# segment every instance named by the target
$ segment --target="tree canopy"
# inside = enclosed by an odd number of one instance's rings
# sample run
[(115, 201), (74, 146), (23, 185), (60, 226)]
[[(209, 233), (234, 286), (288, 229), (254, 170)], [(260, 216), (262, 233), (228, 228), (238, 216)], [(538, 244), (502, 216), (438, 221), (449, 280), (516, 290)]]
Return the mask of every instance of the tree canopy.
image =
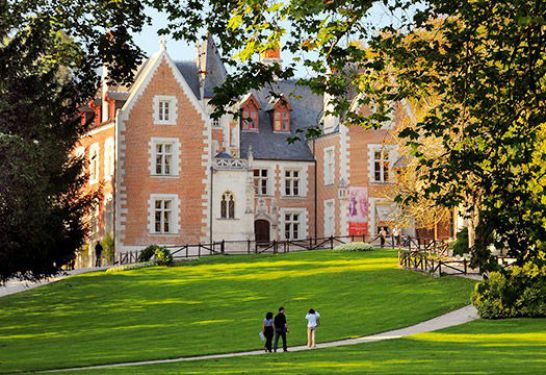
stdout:
[(147, 19), (140, 1), (102, 1), (96, 2), (32, 0), (0, 1), (0, 284), (11, 277), (34, 279), (52, 275), (73, 258), (84, 239), (85, 229), (84, 215), (96, 196), (81, 196), (81, 188), (85, 178), (82, 174), (82, 161), (70, 156), (79, 137), (89, 128), (80, 122), (80, 109), (96, 91), (99, 79), (98, 68), (104, 63), (108, 65), (111, 79), (129, 83), (135, 68), (142, 58), (142, 53), (132, 42), (131, 32), (140, 30)]
[[(202, 1), (148, 0), (150, 4), (169, 13), (171, 24), (164, 31), (191, 40), (195, 39), (195, 27), (201, 27), (216, 36), (233, 69), (229, 78), (213, 100), (217, 106), (227, 108), (249, 89), (266, 85), (276, 78), (294, 77), (296, 64), (301, 64), (311, 73), (299, 82), (308, 85), (316, 92), (329, 94), (333, 99), (332, 112), (343, 116), (345, 123), (376, 128), (388, 115), (392, 102), (417, 101), (432, 95), (439, 98), (419, 121), (399, 134), (426, 173), (422, 173), (423, 189), (398, 199), (408, 202), (422, 197), (433, 198), (438, 205), (464, 207), (468, 217), (478, 222), (473, 261), (486, 269), (491, 266), (488, 247), (492, 245), (507, 248), (521, 263), (543, 251), (546, 238), (546, 218), (544, 129), (546, 54), (545, 2), (538, 0), (437, 0), (345, 1), (313, 0), (267, 1), (245, 0), (232, 1), (216, 0)], [(265, 50), (279, 47), (297, 57), (283, 66), (262, 64), (259, 57)], [(441, 157), (432, 158), (420, 151), (422, 137), (436, 137), (440, 142), (444, 151)], [(352, 88), (358, 92), (358, 105), (375, 105), (374, 116), (364, 117), (351, 110), (351, 97), (347, 94)], [(378, 6), (393, 15), (390, 23), (377, 25), (372, 15)]]

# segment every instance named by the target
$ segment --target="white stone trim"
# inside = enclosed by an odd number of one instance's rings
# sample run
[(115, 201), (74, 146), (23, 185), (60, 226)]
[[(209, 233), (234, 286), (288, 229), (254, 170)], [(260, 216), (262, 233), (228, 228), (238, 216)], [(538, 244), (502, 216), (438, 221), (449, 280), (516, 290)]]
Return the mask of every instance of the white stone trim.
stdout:
[(275, 172), (277, 163), (273, 162), (264, 161), (258, 160), (254, 160), (251, 168), (251, 174), (254, 184), (254, 170), (267, 170), (267, 194), (263, 195), (255, 195), (258, 197), (269, 197), (274, 196), (276, 192), (275, 189), (275, 178), (276, 180)]
[[(100, 153), (100, 144), (98, 142), (92, 143), (89, 148), (88, 157), (88, 168), (89, 184), (95, 184), (99, 182), (100, 178), (100, 160), (101, 162)], [(91, 170), (91, 164), (92, 156), (95, 152), (96, 154), (96, 167), (93, 175), (92, 177)]]
[[(180, 176), (180, 166), (181, 144), (179, 138), (173, 137), (151, 137), (148, 143), (149, 167), (149, 173), (151, 176), (162, 177), (176, 177)], [(173, 157), (173, 161), (171, 173), (167, 175), (165, 174), (157, 174), (155, 170), (156, 148), (156, 144), (172, 144)]]
[(283, 240), (287, 240), (285, 233), (285, 215), (294, 213), (299, 215), (298, 220), (299, 218), (298, 236), (298, 240), (306, 239), (308, 236), (308, 213), (306, 208), (282, 208), (278, 211), (280, 211), (280, 229), (279, 227), (280, 233), (280, 238)]
[[(377, 184), (391, 183), (394, 182), (395, 174), (392, 167), (398, 158), (398, 145), (374, 144), (368, 144), (368, 153), (367, 157), (368, 171), (368, 180), (370, 183)], [(374, 155), (376, 151), (387, 151), (389, 154), (389, 177), (388, 181), (376, 181), (374, 174), (375, 174)]]
[[(178, 111), (178, 101), (176, 96), (158, 95), (153, 96), (153, 125), (177, 125)], [(159, 120), (159, 101), (167, 101), (169, 104), (169, 120)]]
[[(325, 186), (333, 185), (335, 181), (336, 161), (336, 152), (335, 154), (336, 147), (334, 146), (328, 146), (330, 147), (325, 147), (323, 150), (323, 181)], [(330, 152), (333, 158), (332, 163), (332, 169), (330, 170), (330, 174), (328, 177), (327, 172), (327, 167), (328, 163), (327, 156)]]
[[(179, 198), (177, 194), (150, 194), (148, 201), (148, 230), (150, 234), (157, 235), (165, 235), (178, 234), (180, 231), (180, 202)], [(159, 233), (155, 232), (155, 200), (170, 200), (174, 201), (172, 214), (173, 222), (169, 229), (170, 229), (169, 233)]]
[[(308, 189), (308, 168), (309, 164), (305, 163), (300, 163), (284, 162), (286, 163), (279, 162), (280, 178), (280, 189), (281, 197), (286, 198), (290, 198), (307, 197)], [(295, 170), (299, 171), (299, 195), (286, 195), (285, 182), (285, 170)]]
[[(327, 199), (329, 200), (324, 200), (323, 205), (323, 236), (325, 237), (334, 236), (336, 232), (336, 208), (335, 199)], [(329, 226), (326, 213), (328, 205), (331, 205), (332, 209), (332, 218), (331, 227), (329, 232), (328, 233), (326, 229), (328, 225)]]
[(114, 173), (115, 164), (114, 162), (115, 154), (114, 137), (109, 137), (105, 140), (104, 147), (104, 178), (107, 182), (111, 180)]
[(106, 125), (102, 125), (97, 128), (94, 128), (88, 131), (83, 135), (82, 134), (82, 139), (86, 137), (89, 137), (97, 134), (110, 129), (114, 128), (115, 124), (115, 122), (113, 122)]

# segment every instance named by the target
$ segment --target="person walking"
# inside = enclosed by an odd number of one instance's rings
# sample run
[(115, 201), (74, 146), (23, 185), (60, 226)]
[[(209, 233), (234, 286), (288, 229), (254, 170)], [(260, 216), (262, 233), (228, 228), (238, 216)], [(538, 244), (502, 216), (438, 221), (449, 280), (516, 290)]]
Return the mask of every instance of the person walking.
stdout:
[(400, 230), (398, 227), (394, 227), (392, 232), (393, 244), (393, 245), (398, 246), (400, 245), (401, 239), (400, 234)]
[(285, 311), (284, 307), (280, 307), (277, 314), (274, 319), (274, 328), (275, 332), (274, 347), (274, 351), (277, 352), (279, 338), (282, 338), (283, 344), (283, 351), (286, 352), (288, 351), (287, 346), (287, 340), (286, 335), (288, 331), (287, 319), (286, 318)]
[(263, 322), (263, 333), (265, 340), (265, 351), (268, 352), (272, 352), (272, 342), (274, 334), (273, 312), (267, 312), (265, 318)]
[(311, 308), (307, 314), (306, 314), (305, 318), (308, 322), (307, 326), (308, 330), (307, 346), (310, 348), (316, 348), (316, 331), (320, 324), (320, 316), (319, 312)]
[(102, 263), (102, 256), (103, 248), (99, 241), (97, 241), (95, 245), (95, 254), (96, 258), (95, 267), (101, 267)]
[(384, 227), (381, 227), (381, 229), (379, 233), (380, 241), (380, 245), (382, 249), (385, 245), (387, 234), (387, 232)]

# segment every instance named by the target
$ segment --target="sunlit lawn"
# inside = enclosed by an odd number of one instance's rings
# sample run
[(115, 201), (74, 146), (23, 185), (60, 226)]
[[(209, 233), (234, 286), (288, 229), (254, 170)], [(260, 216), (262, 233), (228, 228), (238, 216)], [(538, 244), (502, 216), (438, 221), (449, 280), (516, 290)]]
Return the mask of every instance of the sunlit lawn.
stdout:
[(505, 321), (477, 321), (445, 330), (413, 336), (406, 338), (374, 343), (294, 353), (277, 353), (260, 356), (245, 357), (210, 361), (201, 361), (163, 365), (156, 365), (78, 372), (80, 375), (111, 374), (256, 374), (358, 374), (366, 373), (381, 374), (389, 373), (398, 374), (459, 374), (463, 373), (484, 374), (546, 374), (546, 319), (516, 319)]
[(111, 274), (97, 273), (73, 277), (57, 283), (0, 299), (0, 372), (55, 368), (236, 351), (261, 347), (258, 335), (263, 314), (283, 304), (286, 308), (290, 327), (289, 344), (303, 344), (305, 339), (305, 312), (311, 307), (318, 309), (322, 316), (321, 340), (330, 340), (374, 333), (417, 323), (469, 303), (471, 282), (461, 278), (436, 279), (420, 274), (398, 269), (395, 252), (385, 250), (362, 253), (310, 252), (285, 255), (273, 255), (208, 258), (171, 268), (156, 267)]

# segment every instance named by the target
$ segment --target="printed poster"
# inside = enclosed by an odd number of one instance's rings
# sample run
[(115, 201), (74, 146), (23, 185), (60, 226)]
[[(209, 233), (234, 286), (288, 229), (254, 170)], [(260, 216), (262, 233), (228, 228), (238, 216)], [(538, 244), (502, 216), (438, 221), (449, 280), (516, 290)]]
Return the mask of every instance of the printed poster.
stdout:
[(368, 199), (367, 188), (363, 187), (350, 187), (349, 190), (348, 218), (349, 230), (349, 235), (361, 236), (368, 234)]

